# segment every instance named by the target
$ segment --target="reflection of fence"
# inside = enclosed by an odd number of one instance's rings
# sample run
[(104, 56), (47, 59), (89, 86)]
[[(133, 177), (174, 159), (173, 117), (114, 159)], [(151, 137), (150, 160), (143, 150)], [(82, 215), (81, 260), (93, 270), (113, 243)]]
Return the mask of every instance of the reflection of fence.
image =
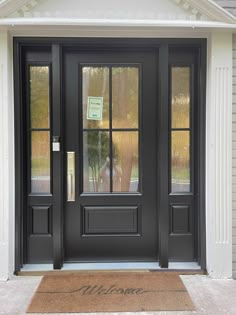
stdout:
[(190, 184), (189, 180), (188, 182), (178, 182), (180, 181), (176, 182), (178, 181), (174, 182), (172, 180), (172, 192), (189, 192), (190, 190)]
[[(136, 180), (131, 180), (129, 186), (129, 190), (126, 191), (128, 192), (137, 192), (138, 190), (138, 186), (139, 182), (138, 179), (134, 179)], [(106, 187), (103, 187), (103, 185), (101, 182), (98, 187), (98, 192), (107, 192), (110, 190)], [(97, 192), (94, 189), (93, 180), (91, 177), (89, 180), (89, 191), (92, 192)], [(121, 186), (119, 190), (117, 189), (113, 191), (120, 192), (118, 191), (122, 192)]]
[(50, 177), (48, 176), (40, 176), (36, 177), (32, 177), (31, 180), (31, 191), (37, 193), (50, 193)]

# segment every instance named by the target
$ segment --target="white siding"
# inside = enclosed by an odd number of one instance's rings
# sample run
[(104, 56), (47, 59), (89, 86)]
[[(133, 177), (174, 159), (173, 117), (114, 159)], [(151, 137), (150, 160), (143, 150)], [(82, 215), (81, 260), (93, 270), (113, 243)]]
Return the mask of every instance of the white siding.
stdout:
[(233, 161), (232, 165), (233, 169), (232, 168), (232, 173), (233, 179), (232, 177), (233, 185), (232, 189), (233, 195), (233, 205), (233, 213), (232, 222), (233, 226), (232, 231), (233, 235), (232, 239), (233, 243), (233, 277), (236, 278), (236, 35), (234, 35), (233, 40), (233, 154), (232, 152), (233, 157)]
[(215, 0), (216, 4), (217, 3), (231, 13), (231, 14), (236, 15), (236, 1), (234, 0)]

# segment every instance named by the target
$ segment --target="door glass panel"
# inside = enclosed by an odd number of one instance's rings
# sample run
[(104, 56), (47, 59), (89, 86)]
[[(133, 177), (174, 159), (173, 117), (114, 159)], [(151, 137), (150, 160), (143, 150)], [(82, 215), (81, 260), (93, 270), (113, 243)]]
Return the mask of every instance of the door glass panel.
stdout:
[(136, 67), (112, 67), (112, 100), (113, 128), (138, 128), (138, 119), (139, 97), (139, 69), (136, 65)]
[(83, 86), (82, 90), (83, 112), (83, 129), (92, 128), (109, 128), (109, 67), (82, 67), (82, 82)]
[(50, 131), (32, 131), (31, 134), (31, 192), (36, 193), (49, 193), (50, 191)]
[(84, 131), (83, 136), (83, 182), (84, 192), (110, 192), (110, 177), (109, 158), (110, 154), (109, 149), (109, 133), (102, 131)]
[(172, 93), (171, 97), (172, 107), (172, 128), (190, 128), (190, 67), (172, 67), (171, 79), (172, 81)]
[(139, 153), (138, 142), (139, 144), (138, 136), (138, 132), (112, 132), (113, 148), (113, 191), (118, 192), (137, 192), (139, 188)]
[(172, 137), (171, 141), (172, 141), (171, 164), (171, 180), (172, 192), (190, 192), (190, 131), (172, 131)]
[(30, 66), (30, 101), (31, 123), (31, 128), (49, 128), (50, 123), (49, 122), (49, 66)]
[[(139, 66), (122, 66), (118, 67), (110, 65), (109, 67), (94, 67), (87, 66), (82, 68), (83, 82), (83, 156), (83, 192), (137, 192), (139, 188), (139, 158), (138, 154), (139, 142), (139, 131), (138, 126), (139, 116)], [(116, 128), (125, 129), (123, 132), (116, 130)], [(113, 96), (109, 100), (109, 95)]]

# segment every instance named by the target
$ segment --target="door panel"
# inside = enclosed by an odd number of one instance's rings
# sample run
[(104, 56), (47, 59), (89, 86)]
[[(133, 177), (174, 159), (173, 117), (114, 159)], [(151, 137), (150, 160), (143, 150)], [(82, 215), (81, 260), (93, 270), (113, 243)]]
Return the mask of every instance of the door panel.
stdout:
[(41, 45), (27, 44), (19, 55), (19, 76), (18, 89), (19, 109), (16, 110), (19, 124), (16, 128), (17, 142), (17, 172), (18, 206), (21, 211), (18, 224), (22, 230), (17, 244), (22, 243), (22, 263), (53, 263), (55, 268), (61, 268), (64, 261), (70, 262), (91, 261), (160, 261), (161, 267), (168, 267), (168, 261), (196, 261), (204, 248), (198, 239), (204, 232), (200, 220), (204, 210), (200, 209), (200, 204), (204, 208), (204, 132), (204, 118), (203, 98), (199, 88), (204, 90), (200, 51), (204, 50), (199, 41), (190, 45), (171, 43), (167, 40), (157, 40), (152, 47), (148, 39), (145, 44), (134, 46), (125, 40), (121, 47), (114, 39), (101, 46), (89, 39), (71, 46), (67, 42)]
[(156, 261), (158, 257), (158, 237), (156, 168), (157, 146), (156, 140), (157, 80), (157, 55), (153, 52), (114, 52), (88, 51), (81, 53), (67, 51), (64, 56), (65, 112), (66, 127), (65, 132), (65, 152), (75, 152), (75, 201), (67, 201), (65, 208), (65, 261), (105, 261), (109, 260), (124, 261)]
[(173, 261), (191, 261), (196, 260), (197, 254), (197, 243), (196, 232), (197, 216), (194, 201), (198, 188), (198, 174), (197, 167), (198, 163), (197, 144), (198, 146), (196, 135), (197, 131), (198, 117), (198, 53), (192, 49), (171, 49), (169, 57), (169, 66), (170, 82), (169, 86), (170, 110), (169, 146), (170, 150), (169, 204), (170, 221), (169, 234), (169, 259)]

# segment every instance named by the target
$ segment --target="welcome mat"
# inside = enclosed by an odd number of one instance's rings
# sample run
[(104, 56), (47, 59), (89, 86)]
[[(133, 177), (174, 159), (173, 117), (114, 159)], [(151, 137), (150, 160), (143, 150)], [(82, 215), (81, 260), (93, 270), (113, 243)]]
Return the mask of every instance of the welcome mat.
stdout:
[(169, 272), (87, 272), (85, 273), (51, 273), (44, 276), (35, 294), (27, 311), (29, 313), (62, 313), (99, 312), (116, 312), (151, 311), (163, 311), (194, 310), (195, 308), (187, 291), (183, 283), (178, 274)]

